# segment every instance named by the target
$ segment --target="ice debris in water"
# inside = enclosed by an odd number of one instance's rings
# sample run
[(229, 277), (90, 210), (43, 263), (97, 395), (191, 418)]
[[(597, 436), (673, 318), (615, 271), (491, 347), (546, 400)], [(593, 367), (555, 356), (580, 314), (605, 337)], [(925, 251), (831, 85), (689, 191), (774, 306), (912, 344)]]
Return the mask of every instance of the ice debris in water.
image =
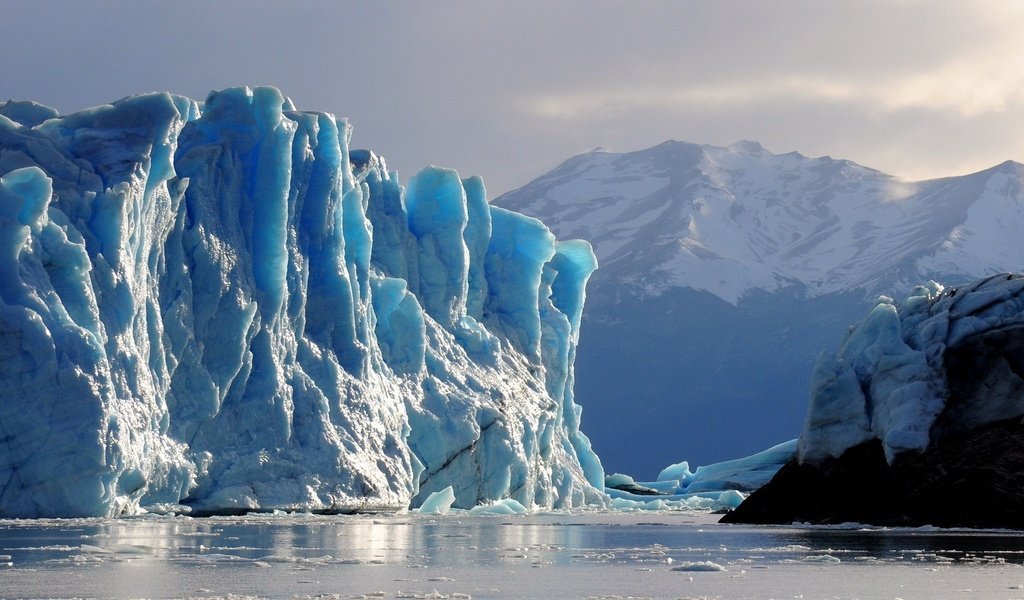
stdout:
[(520, 503), (513, 499), (509, 498), (486, 504), (479, 505), (469, 511), (473, 514), (496, 515), (501, 516), (518, 514), (519, 515), (526, 514), (530, 511)]
[(727, 570), (725, 567), (717, 563), (710, 561), (684, 561), (678, 565), (669, 569), (671, 571), (691, 572), (698, 571), (718, 572)]
[(605, 477), (606, 491), (613, 499), (611, 507), (621, 510), (730, 510), (735, 508), (753, 491), (767, 483), (783, 465), (794, 459), (798, 440), (792, 440), (775, 446), (751, 456), (698, 467), (695, 471), (691, 471), (688, 462), (684, 461), (665, 467), (654, 482), (636, 482), (631, 476), (617, 473)]
[(677, 493), (691, 493), (720, 490), (736, 490), (746, 492), (752, 491), (766, 484), (780, 468), (796, 456), (797, 440), (793, 439), (750, 456), (697, 467), (696, 471), (691, 472), (687, 461), (671, 465), (662, 470), (657, 479), (658, 482), (677, 482)]
[(455, 501), (455, 496), (451, 485), (441, 490), (430, 494), (415, 511), (424, 514), (432, 514), (443, 515), (448, 513)]

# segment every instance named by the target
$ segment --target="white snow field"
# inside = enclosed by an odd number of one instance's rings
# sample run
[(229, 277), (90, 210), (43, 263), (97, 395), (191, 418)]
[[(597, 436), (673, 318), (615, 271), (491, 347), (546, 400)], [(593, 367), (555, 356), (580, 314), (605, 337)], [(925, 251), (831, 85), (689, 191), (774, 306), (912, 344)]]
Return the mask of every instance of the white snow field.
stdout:
[(651, 148), (624, 153), (595, 150), (571, 158), (547, 174), (495, 200), (499, 204), (542, 219), (559, 235), (591, 241), (603, 266), (599, 279), (618, 278), (620, 286), (639, 296), (656, 296), (674, 287), (702, 289), (734, 305), (753, 289), (775, 291), (795, 285), (803, 285), (810, 296), (858, 289), (873, 292), (911, 287), (936, 275), (973, 278), (991, 271), (1014, 271), (1022, 260), (1016, 233), (1024, 222), (1021, 205), (1023, 165), (1010, 161), (974, 174), (915, 183), (845, 160), (806, 157), (796, 152), (774, 155), (756, 142), (744, 141), (725, 147), (668, 141)]

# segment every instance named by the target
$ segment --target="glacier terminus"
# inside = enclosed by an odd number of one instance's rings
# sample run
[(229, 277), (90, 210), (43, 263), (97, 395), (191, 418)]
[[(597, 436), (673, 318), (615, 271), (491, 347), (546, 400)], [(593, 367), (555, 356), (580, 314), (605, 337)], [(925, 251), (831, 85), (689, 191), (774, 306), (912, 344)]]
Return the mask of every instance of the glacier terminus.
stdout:
[(136, 96), (67, 116), (28, 101), (0, 104), (0, 377), (5, 401), (0, 407), (0, 516), (113, 516), (144, 511), (225, 514), (281, 509), (326, 512), (403, 509), (451, 486), (455, 506), (467, 508), (506, 498), (530, 508), (605, 505), (603, 467), (579, 428), (581, 412), (573, 397), (573, 367), (586, 283), (598, 262), (586, 241), (558, 241), (540, 221), (488, 204), (481, 179), (462, 179), (452, 170), (428, 166), (402, 187), (379, 155), (350, 148), (351, 126), (327, 113), (301, 112), (275, 88), (234, 88), (212, 93), (204, 102), (162, 93)]

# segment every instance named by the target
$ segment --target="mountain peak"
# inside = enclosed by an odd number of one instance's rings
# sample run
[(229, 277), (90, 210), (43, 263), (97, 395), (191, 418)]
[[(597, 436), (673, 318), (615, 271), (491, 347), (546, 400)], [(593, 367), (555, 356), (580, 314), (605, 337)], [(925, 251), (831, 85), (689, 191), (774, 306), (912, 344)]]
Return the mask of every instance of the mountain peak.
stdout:
[[(670, 140), (644, 150), (606, 155), (599, 163), (582, 156), (579, 162), (495, 200), (495, 204), (541, 218), (561, 237), (590, 240), (603, 267), (594, 277), (595, 284), (614, 279), (625, 282), (641, 295), (656, 296), (671, 288), (690, 288), (709, 292), (732, 304), (753, 290), (774, 291), (794, 284), (815, 295), (854, 290), (870, 293), (895, 293), (902, 286), (937, 277), (974, 275), (982, 265), (998, 265), (1003, 271), (1020, 267), (1014, 244), (987, 245), (986, 238), (1010, 239), (1024, 224), (994, 217), (995, 198), (1024, 192), (1024, 185), (989, 190), (981, 177), (956, 177), (918, 182), (910, 186), (890, 175), (843, 159), (772, 153), (756, 141), (742, 140), (723, 147)], [(1024, 179), (1024, 165), (1009, 160), (986, 171)]]
[(751, 140), (741, 140), (728, 145), (727, 149), (734, 152), (758, 156), (768, 152), (759, 142)]
[(1006, 160), (995, 167), (995, 169), (1001, 172), (1008, 172), (1018, 174), (1024, 173), (1024, 164), (1013, 160)]

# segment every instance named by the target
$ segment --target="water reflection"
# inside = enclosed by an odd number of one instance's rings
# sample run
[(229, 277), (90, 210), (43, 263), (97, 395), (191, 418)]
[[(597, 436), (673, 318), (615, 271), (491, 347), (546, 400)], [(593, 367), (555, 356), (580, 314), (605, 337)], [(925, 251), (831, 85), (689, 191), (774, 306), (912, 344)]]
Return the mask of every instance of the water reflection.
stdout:
[(644, 517), (615, 514), (514, 517), (328, 516), (270, 516), (194, 519), (184, 517), (59, 521), (0, 521), (0, 552), (12, 566), (0, 570), (0, 595), (22, 596), (169, 597), (213, 597), (223, 593), (277, 597), (328, 594), (362, 596), (374, 590), (420, 587), (421, 591), (442, 588), (453, 598), (459, 594), (491, 597), (490, 591), (520, 580), (539, 586), (569, 578), (609, 578), (602, 586), (624, 585), (630, 593), (657, 579), (642, 580), (643, 573), (723, 571), (731, 578), (747, 578), (758, 569), (803, 568), (877, 563), (899, 566), (961, 567), (1024, 564), (1024, 535), (1017, 532), (997, 532), (725, 526), (717, 525), (710, 516), (666, 514)]
[(811, 528), (797, 531), (799, 543), (820, 551), (835, 550), (859, 554), (881, 560), (922, 560), (935, 557), (926, 555), (937, 555), (940, 562), (946, 559), (962, 562), (995, 562), (1004, 561), (1017, 564), (1024, 564), (1024, 533), (1012, 531), (941, 530), (926, 528), (912, 530), (875, 528)]

